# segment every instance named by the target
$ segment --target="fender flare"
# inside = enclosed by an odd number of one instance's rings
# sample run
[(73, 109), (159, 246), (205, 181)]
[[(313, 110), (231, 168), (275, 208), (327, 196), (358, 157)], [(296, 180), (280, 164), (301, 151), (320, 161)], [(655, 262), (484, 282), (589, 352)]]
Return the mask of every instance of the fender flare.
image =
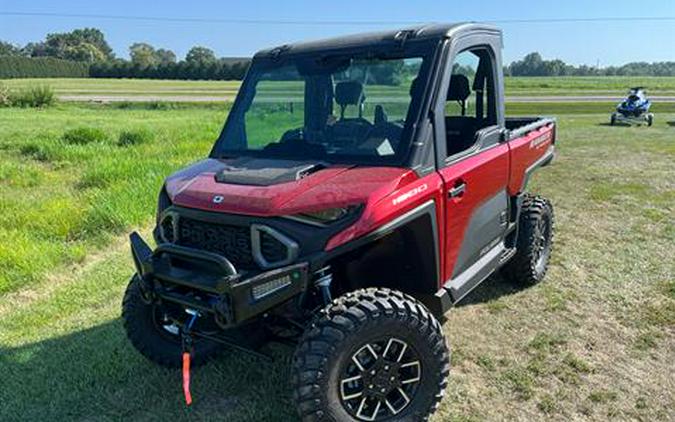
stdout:
[(555, 150), (553, 146), (551, 146), (544, 155), (531, 164), (530, 166), (526, 168), (520, 192), (525, 192), (526, 189), (531, 177), (534, 173), (538, 169), (549, 165), (553, 160), (555, 156)]
[(438, 289), (441, 277), (440, 270), (440, 246), (438, 225), (436, 213), (436, 204), (433, 199), (429, 199), (428, 201), (410, 210), (386, 223), (373, 231), (365, 235), (338, 247), (328, 252), (323, 252), (316, 260), (312, 260), (312, 268), (322, 268), (328, 262), (342, 255), (367, 245), (399, 230), (423, 218), (428, 218), (428, 222), (427, 229), (433, 241), (433, 264), (435, 277), (431, 280), (425, 282), (423, 288), (424, 294), (434, 295)]

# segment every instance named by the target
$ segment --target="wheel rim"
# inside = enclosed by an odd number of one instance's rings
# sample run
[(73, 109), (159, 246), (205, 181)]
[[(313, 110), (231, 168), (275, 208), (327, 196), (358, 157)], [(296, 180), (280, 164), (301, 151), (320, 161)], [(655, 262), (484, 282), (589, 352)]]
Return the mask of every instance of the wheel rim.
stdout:
[(385, 420), (395, 417), (405, 410), (413, 400), (416, 394), (422, 378), (422, 368), (417, 351), (405, 342), (395, 337), (391, 337), (383, 340), (367, 343), (357, 350), (346, 364), (339, 382), (339, 390), (341, 403), (350, 415), (361, 421), (378, 421)]
[(550, 224), (550, 220), (547, 215), (544, 215), (538, 222), (535, 229), (535, 239), (533, 247), (535, 266), (535, 271), (539, 273), (543, 272), (546, 266), (550, 253), (550, 237), (551, 231)]

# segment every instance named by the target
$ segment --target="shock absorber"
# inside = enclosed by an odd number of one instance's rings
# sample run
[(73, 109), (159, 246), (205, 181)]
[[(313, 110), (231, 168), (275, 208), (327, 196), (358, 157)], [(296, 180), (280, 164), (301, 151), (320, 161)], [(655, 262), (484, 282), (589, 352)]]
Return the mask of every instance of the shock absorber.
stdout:
[(330, 288), (332, 281), (332, 274), (330, 271), (330, 266), (327, 266), (315, 272), (315, 277), (314, 285), (321, 293), (324, 305), (326, 305), (332, 302), (332, 297), (331, 293)]

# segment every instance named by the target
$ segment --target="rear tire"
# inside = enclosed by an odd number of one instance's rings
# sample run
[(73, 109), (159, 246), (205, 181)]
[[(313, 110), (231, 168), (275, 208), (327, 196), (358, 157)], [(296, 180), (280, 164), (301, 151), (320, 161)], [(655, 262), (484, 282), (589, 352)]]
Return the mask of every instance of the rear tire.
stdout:
[[(146, 358), (164, 367), (177, 368), (181, 366), (182, 362), (181, 358), (182, 352), (181, 339), (178, 333), (178, 328), (167, 323), (163, 325), (160, 320), (162, 313), (162, 305), (150, 304), (143, 300), (138, 276), (134, 276), (130, 282), (125, 293), (122, 306), (122, 315), (127, 336), (134, 347)], [(195, 339), (191, 365), (196, 366), (203, 364), (223, 350), (223, 346), (216, 342), (200, 339)]]
[(304, 335), (294, 355), (291, 377), (295, 401), (302, 421), (391, 420), (424, 421), (436, 410), (446, 388), (449, 371), (449, 352), (439, 323), (423, 305), (405, 294), (385, 288), (370, 288), (349, 293), (335, 300), (320, 312)]
[(544, 277), (547, 271), (553, 244), (554, 216), (552, 204), (546, 199), (540, 196), (534, 196), (527, 194), (524, 197), (519, 220), (517, 244), (516, 245), (517, 251), (513, 258), (503, 267), (502, 272), (506, 278), (512, 282), (523, 285), (533, 285), (539, 283)]
[(653, 124), (653, 117), (655, 117), (651, 114), (650, 113), (647, 117), (647, 124), (650, 128)]
[(617, 121), (616, 114), (612, 114), (610, 118), (610, 125), (613, 126), (616, 124), (616, 119)]

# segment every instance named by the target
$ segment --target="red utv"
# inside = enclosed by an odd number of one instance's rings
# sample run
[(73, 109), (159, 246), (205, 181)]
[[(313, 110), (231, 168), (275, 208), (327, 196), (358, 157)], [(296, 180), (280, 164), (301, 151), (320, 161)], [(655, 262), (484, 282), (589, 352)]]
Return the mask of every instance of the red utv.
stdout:
[(125, 326), (131, 342), (146, 357), (164, 366), (180, 366), (182, 357), (198, 365), (229, 347), (260, 354), (259, 346), (271, 340), (297, 344), (290, 382), (302, 421), (337, 421), (424, 420), (437, 409), (449, 375), (449, 351), (438, 319), (497, 269), (517, 283), (535, 284), (545, 276), (551, 251), (553, 208), (547, 199), (527, 193), (527, 182), (535, 170), (548, 164), (554, 157), (555, 121), (548, 118), (505, 118), (500, 31), (492, 26), (469, 23), (428, 26), (288, 45), (257, 52), (224, 127), (208, 158), (168, 177), (159, 195), (154, 251), (135, 233), (130, 236), (136, 270), (122, 303)]

